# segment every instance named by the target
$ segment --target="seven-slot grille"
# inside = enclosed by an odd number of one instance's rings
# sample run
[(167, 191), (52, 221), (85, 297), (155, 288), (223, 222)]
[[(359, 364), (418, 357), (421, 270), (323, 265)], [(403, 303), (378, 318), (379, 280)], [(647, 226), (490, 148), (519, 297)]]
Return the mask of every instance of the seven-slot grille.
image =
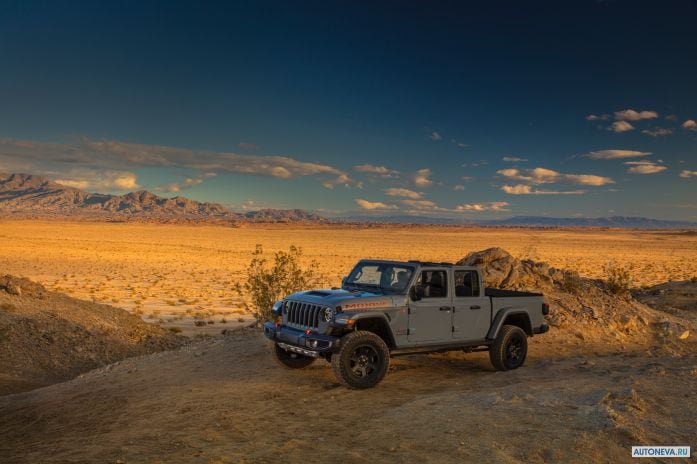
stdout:
[(298, 328), (317, 328), (322, 314), (323, 306), (314, 304), (291, 301), (287, 301), (287, 325)]

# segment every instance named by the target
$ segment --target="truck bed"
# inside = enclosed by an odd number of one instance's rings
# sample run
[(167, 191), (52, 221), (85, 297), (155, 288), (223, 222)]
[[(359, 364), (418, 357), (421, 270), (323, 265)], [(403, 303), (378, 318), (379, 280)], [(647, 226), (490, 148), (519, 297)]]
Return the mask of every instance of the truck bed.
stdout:
[(510, 290), (492, 288), (485, 288), (485, 296), (496, 298), (506, 298), (523, 297), (544, 296), (540, 293), (527, 292)]

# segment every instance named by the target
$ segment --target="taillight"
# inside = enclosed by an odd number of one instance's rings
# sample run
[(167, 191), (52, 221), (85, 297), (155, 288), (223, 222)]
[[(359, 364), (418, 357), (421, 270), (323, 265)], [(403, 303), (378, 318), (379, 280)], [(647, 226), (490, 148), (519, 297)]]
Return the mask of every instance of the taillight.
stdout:
[(543, 303), (542, 306), (542, 314), (544, 315), (548, 315), (549, 313), (549, 305), (547, 303)]

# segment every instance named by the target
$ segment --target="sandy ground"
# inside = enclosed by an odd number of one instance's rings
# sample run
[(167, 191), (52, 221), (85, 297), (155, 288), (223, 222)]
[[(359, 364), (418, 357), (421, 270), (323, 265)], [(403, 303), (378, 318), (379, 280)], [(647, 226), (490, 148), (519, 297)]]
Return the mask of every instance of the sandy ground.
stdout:
[(690, 445), (697, 458), (697, 352), (693, 343), (682, 348), (596, 347), (550, 334), (533, 338), (527, 364), (516, 372), (493, 372), (486, 353), (456, 353), (395, 358), (386, 380), (373, 390), (351, 391), (338, 386), (327, 363), (319, 361), (304, 371), (289, 371), (277, 366), (268, 355), (268, 344), (258, 331), (249, 329), (222, 337), (197, 342), (181, 349), (127, 360), (88, 373), (72, 381), (21, 394), (0, 397), (0, 463), (145, 463), (174, 462), (199, 463), (344, 462), (367, 463), (390, 462), (569, 462), (630, 462), (630, 445), (643, 444)]
[[(518, 257), (545, 261), (556, 267), (577, 270), (583, 277), (605, 277), (604, 267), (610, 260), (629, 268), (635, 286), (656, 284), (671, 280), (686, 280), (697, 275), (697, 235), (669, 232), (503, 229), (476, 229), (433, 227), (405, 227), (359, 228), (344, 226), (253, 225), (241, 228), (152, 224), (44, 222), (36, 221), (2, 221), (0, 225), (0, 269), (4, 273), (27, 277), (42, 282), (50, 289), (79, 298), (112, 304), (140, 314), (144, 320), (182, 329), (187, 334), (211, 334), (251, 322), (232, 286), (241, 279), (256, 244), (262, 244), (268, 252), (287, 250), (291, 243), (302, 247), (307, 258), (318, 260), (328, 285), (337, 285), (358, 259), (368, 257), (456, 261), (469, 252), (495, 246), (502, 247)], [(194, 319), (205, 321), (205, 326), (195, 327)]]

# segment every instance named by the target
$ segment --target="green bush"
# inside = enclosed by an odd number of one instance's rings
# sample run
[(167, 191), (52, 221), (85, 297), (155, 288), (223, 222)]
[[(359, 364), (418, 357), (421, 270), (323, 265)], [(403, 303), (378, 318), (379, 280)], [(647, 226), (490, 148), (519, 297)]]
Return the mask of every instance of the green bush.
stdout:
[(262, 245), (257, 245), (252, 255), (252, 259), (247, 268), (247, 277), (245, 282), (236, 284), (235, 289), (243, 298), (247, 308), (259, 322), (272, 319), (272, 307), (274, 303), (292, 293), (313, 288), (321, 284), (323, 278), (319, 272), (318, 263), (314, 260), (303, 266), (301, 262), (302, 254), (301, 248), (291, 245), (288, 252), (282, 251), (275, 253), (271, 263), (264, 255)]
[(605, 266), (607, 286), (610, 292), (615, 294), (622, 295), (628, 294), (632, 284), (630, 269), (622, 266), (612, 261)]

